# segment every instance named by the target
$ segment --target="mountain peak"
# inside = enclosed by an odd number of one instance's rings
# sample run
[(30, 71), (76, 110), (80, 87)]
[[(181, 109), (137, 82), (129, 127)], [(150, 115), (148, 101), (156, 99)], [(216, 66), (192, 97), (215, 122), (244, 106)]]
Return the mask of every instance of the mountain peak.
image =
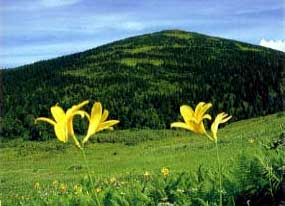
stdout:
[(191, 33), (186, 31), (185, 30), (177, 29), (170, 29), (168, 30), (163, 30), (160, 32), (165, 33)]

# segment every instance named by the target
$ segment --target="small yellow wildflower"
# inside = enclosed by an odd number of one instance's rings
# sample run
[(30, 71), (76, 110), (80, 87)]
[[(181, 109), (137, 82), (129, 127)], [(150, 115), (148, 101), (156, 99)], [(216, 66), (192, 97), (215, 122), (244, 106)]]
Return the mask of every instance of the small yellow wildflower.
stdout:
[(203, 122), (204, 119), (208, 119), (211, 120), (211, 116), (209, 114), (205, 114), (210, 107), (212, 107), (212, 103), (199, 102), (194, 111), (191, 106), (186, 105), (182, 105), (180, 108), (180, 112), (184, 120), (184, 122), (175, 122), (171, 124), (171, 129), (172, 127), (183, 128), (189, 130), (195, 133), (201, 134), (205, 134), (206, 132)]
[(40, 183), (38, 182), (37, 181), (34, 185), (34, 189), (39, 190), (40, 188)]
[(57, 187), (59, 183), (58, 180), (54, 180), (52, 183), (54, 187)]
[(96, 193), (98, 193), (102, 191), (103, 190), (99, 187), (95, 189)]
[(116, 182), (116, 178), (115, 177), (111, 177), (109, 181), (111, 184), (115, 183)]
[(67, 187), (65, 184), (61, 183), (59, 188), (60, 192), (64, 193), (65, 191), (66, 193)]
[(150, 173), (147, 171), (144, 172), (144, 177), (147, 178), (151, 177), (150, 176)]
[(167, 176), (169, 175), (169, 169), (165, 167), (164, 166), (161, 170), (161, 174), (166, 177)]

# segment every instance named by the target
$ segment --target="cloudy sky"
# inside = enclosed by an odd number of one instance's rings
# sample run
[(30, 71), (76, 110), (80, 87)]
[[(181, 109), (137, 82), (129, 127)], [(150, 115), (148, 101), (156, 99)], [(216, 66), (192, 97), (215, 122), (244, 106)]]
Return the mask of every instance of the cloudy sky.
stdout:
[(284, 18), (285, 0), (160, 0), (46, 0), (0, 0), (0, 67), (9, 68), (41, 60), (86, 50), (108, 42), (135, 35), (167, 29), (179, 29), (223, 37), (266, 46), (285, 51), (285, 22)]

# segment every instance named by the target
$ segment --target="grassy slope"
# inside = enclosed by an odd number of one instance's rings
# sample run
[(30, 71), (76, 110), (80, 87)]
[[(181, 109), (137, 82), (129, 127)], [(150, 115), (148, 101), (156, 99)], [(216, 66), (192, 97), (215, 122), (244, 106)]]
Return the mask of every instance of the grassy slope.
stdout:
[[(86, 149), (88, 159), (92, 170), (95, 176), (125, 176), (129, 174), (143, 174), (144, 171), (158, 172), (163, 165), (170, 168), (171, 173), (190, 170), (196, 170), (201, 163), (208, 168), (216, 168), (215, 152), (214, 144), (203, 137), (199, 137), (185, 131), (153, 130), (125, 130), (123, 131), (115, 131), (111, 133), (102, 133), (97, 135), (102, 139), (111, 137), (115, 139), (124, 137), (131, 138), (137, 138), (141, 136), (147, 139), (155, 138), (152, 140), (148, 140), (137, 143), (138, 144), (111, 143), (89, 144)], [(50, 182), (56, 179), (63, 181), (74, 182), (78, 181), (85, 174), (83, 159), (79, 151), (71, 144), (62, 144), (55, 140), (44, 142), (28, 142), (18, 140), (1, 143), (0, 158), (1, 165), (0, 170), (1, 183), (0, 190), (3, 196), (0, 199), (11, 198), (11, 195), (17, 193), (27, 193), (32, 189), (32, 185), (36, 182)], [(223, 164), (223, 169), (227, 169), (235, 160), (238, 154), (243, 152), (250, 155), (254, 154), (258, 149), (259, 143), (268, 142), (270, 139), (278, 137), (283, 130), (284, 133), (285, 119), (285, 115), (280, 113), (274, 115), (232, 123), (220, 131), (219, 135), (221, 138), (221, 157)], [(255, 140), (255, 143), (248, 143), (251, 138)]]

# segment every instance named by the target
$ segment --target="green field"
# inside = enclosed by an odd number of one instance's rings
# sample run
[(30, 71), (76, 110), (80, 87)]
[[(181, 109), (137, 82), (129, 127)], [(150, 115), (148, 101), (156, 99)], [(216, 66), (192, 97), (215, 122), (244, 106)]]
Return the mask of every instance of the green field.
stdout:
[[(114, 176), (118, 179), (124, 179), (127, 183), (134, 180), (139, 181), (147, 170), (153, 178), (149, 184), (155, 185), (159, 179), (167, 184), (184, 172), (188, 174), (195, 174), (201, 168), (216, 174), (217, 168), (215, 145), (203, 136), (198, 136), (183, 130), (148, 130), (119, 130), (104, 132), (96, 135), (85, 147), (87, 157), (93, 178), (99, 181), (107, 180)], [(92, 186), (85, 183), (87, 171), (81, 152), (71, 142), (64, 144), (55, 139), (47, 141), (26, 141), (18, 139), (2, 141), (0, 145), (0, 173), (1, 183), (0, 188), (2, 205), (54, 205), (54, 198), (59, 198), (58, 205), (92, 205), (92, 197), (88, 199), (88, 190), (92, 190)], [(232, 123), (219, 130), (219, 143), (223, 174), (229, 174), (232, 169), (238, 169), (242, 157), (254, 158), (265, 151), (280, 135), (285, 129), (285, 113), (278, 113), (273, 115)], [(51, 193), (46, 194), (51, 198), (42, 197), (39, 191), (48, 188), (50, 193), (53, 180), (66, 184), (68, 188), (73, 188), (76, 183), (83, 186), (82, 198), (77, 202), (73, 199), (76, 195), (69, 191), (62, 195)], [(171, 197), (166, 197), (156, 201), (163, 203), (146, 205), (160, 205), (164, 204), (175, 205), (195, 205), (188, 203), (171, 202)], [(281, 151), (278, 147), (278, 153), (273, 149), (268, 152), (268, 165), (276, 163), (271, 162), (270, 155), (274, 155), (275, 159), (284, 154), (284, 147), (280, 146)], [(107, 195), (104, 190), (113, 195), (113, 189), (105, 185), (106, 189), (101, 185), (100, 199)], [(170, 172), (169, 177), (161, 177), (160, 170), (164, 167), (168, 168)], [(212, 205), (217, 204), (210, 201), (212, 197), (204, 196), (205, 204)], [(125, 193), (139, 187), (133, 185), (125, 189), (121, 186)], [(129, 205), (145, 205), (141, 203), (129, 200)], [(233, 195), (231, 202), (223, 205), (233, 205), (237, 200)], [(127, 205), (126, 201), (122, 203), (108, 203), (108, 205)], [(35, 189), (35, 183), (40, 185), (42, 189)], [(143, 192), (146, 196), (142, 198), (148, 198), (148, 192)], [(227, 185), (225, 189), (229, 191), (231, 187)], [(153, 186), (153, 190), (160, 187)], [(213, 202), (217, 202), (214, 197)], [(285, 159), (282, 164), (285, 165)]]

